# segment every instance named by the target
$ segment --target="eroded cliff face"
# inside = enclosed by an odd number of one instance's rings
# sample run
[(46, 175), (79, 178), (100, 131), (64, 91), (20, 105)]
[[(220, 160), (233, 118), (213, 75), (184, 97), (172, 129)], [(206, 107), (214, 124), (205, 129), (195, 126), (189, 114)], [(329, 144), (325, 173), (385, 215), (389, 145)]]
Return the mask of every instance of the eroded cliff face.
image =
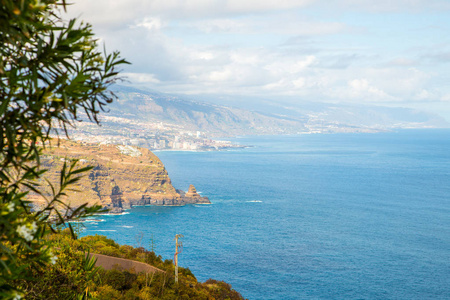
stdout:
[[(55, 187), (59, 181), (60, 172), (65, 160), (78, 159), (78, 167), (93, 166), (92, 170), (88, 171), (82, 179), (73, 186), (76, 191), (69, 191), (65, 200), (73, 206), (77, 206), (83, 203), (98, 204), (108, 208), (113, 212), (119, 212), (134, 205), (183, 205), (189, 203), (210, 203), (206, 197), (194, 197), (174, 188), (163, 164), (152, 152), (147, 149), (129, 146), (85, 144), (62, 140), (59, 147), (54, 146), (46, 151), (41, 161), (42, 167), (49, 170), (45, 176)], [(42, 181), (46, 196), (51, 196), (51, 188)], [(42, 198), (32, 194), (31, 198), (37, 202), (43, 202)]]

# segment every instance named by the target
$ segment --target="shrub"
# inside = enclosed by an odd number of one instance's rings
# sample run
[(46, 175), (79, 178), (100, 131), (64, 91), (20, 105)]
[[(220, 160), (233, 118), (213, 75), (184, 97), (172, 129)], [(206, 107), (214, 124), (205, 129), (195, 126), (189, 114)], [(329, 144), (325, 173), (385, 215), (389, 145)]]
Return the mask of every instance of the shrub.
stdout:
[(80, 24), (74, 19), (66, 22), (60, 18), (58, 7), (66, 9), (65, 1), (51, 0), (2, 0), (0, 14), (0, 150), (0, 245), (1, 249), (0, 278), (0, 299), (29, 297), (28, 287), (33, 287), (33, 281), (56, 261), (55, 251), (45, 237), (56, 230), (56, 226), (100, 211), (100, 206), (72, 208), (63, 201), (67, 189), (75, 184), (90, 167), (78, 168), (76, 162), (63, 162), (58, 185), (51, 187), (52, 193), (44, 208), (33, 210), (25, 198), (30, 191), (45, 196), (39, 182), (45, 174), (40, 158), (43, 148), (48, 146), (51, 133), (68, 134), (67, 128), (74, 125), (80, 117), (80, 110), (91, 120), (98, 123), (97, 114), (116, 97), (106, 89), (118, 79), (117, 66), (127, 62), (120, 59), (118, 53), (108, 54), (99, 51), (89, 24)]

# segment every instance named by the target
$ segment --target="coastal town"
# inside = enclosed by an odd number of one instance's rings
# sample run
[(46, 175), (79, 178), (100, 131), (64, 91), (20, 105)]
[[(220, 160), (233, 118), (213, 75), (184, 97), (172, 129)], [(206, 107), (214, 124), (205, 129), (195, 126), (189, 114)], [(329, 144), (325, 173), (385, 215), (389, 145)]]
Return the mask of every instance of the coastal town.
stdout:
[(69, 129), (70, 135), (72, 140), (86, 143), (105, 144), (111, 144), (129, 146), (136, 146), (154, 150), (195, 151), (215, 151), (231, 149), (245, 148), (246, 146), (237, 144), (227, 140), (219, 139), (214, 139), (208, 136), (207, 133), (196, 130), (188, 130), (179, 125), (172, 124), (161, 122), (146, 122), (113, 116), (102, 116), (100, 120), (101, 126), (91, 122), (79, 122), (76, 129)]

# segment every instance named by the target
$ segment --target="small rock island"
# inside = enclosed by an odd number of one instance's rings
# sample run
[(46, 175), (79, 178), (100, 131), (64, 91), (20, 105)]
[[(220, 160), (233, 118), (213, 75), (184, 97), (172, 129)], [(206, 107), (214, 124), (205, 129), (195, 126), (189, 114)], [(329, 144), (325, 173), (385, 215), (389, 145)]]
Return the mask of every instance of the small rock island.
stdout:
[(150, 195), (143, 195), (141, 200), (137, 201), (136, 203), (132, 203), (132, 205), (153, 205), (176, 206), (180, 206), (188, 204), (209, 204), (211, 203), (207, 197), (203, 197), (198, 194), (194, 186), (191, 184), (187, 193), (183, 191), (178, 189), (176, 191), (176, 195), (168, 197), (165, 195), (160, 195), (156, 194)]

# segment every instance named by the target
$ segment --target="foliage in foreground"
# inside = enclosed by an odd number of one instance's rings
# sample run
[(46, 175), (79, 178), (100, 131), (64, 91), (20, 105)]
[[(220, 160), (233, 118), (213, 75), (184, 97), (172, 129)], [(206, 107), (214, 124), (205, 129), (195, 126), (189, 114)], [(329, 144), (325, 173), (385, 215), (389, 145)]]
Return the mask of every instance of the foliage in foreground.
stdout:
[(50, 184), (53, 194), (47, 200), (44, 208), (34, 212), (26, 198), (28, 190), (42, 195), (38, 180), (44, 176), (45, 170), (39, 168), (42, 148), (49, 143), (51, 133), (67, 134), (67, 127), (74, 126), (82, 114), (87, 118), (98, 123), (97, 115), (106, 104), (113, 101), (114, 95), (108, 92), (108, 87), (118, 79), (116, 67), (127, 62), (119, 58), (119, 53), (107, 54), (99, 51), (90, 26), (73, 20), (65, 21), (61, 19), (59, 9), (65, 9), (64, 0), (60, 3), (56, 0), (0, 0), (0, 226), (0, 299), (20, 299), (25, 292), (12, 283), (22, 280), (32, 281), (37, 279), (36, 274), (44, 271), (57, 261), (55, 251), (45, 238), (58, 225), (64, 224), (69, 220), (89, 215), (100, 210), (99, 206), (90, 207), (83, 205), (76, 208), (68, 206), (64, 200), (67, 191), (88, 168), (77, 169), (76, 163), (64, 164), (57, 187)]
[[(179, 283), (174, 282), (174, 267), (171, 260), (164, 260), (153, 252), (140, 247), (136, 248), (126, 245), (119, 245), (112, 240), (98, 235), (85, 237), (78, 239), (72, 239), (69, 230), (49, 236), (48, 240), (53, 246), (58, 256), (58, 262), (35, 275), (41, 279), (37, 281), (17, 281), (21, 288), (27, 292), (26, 299), (69, 299), (74, 293), (88, 295), (92, 299), (218, 299), (243, 299), (241, 295), (232, 289), (230, 285), (224, 282), (210, 279), (204, 283), (199, 283), (188, 268), (179, 268)], [(152, 274), (136, 273), (131, 270), (123, 270), (119, 268), (111, 270), (92, 267), (92, 261), (86, 259), (86, 252), (109, 255), (117, 257), (130, 259), (150, 264), (165, 271)]]

